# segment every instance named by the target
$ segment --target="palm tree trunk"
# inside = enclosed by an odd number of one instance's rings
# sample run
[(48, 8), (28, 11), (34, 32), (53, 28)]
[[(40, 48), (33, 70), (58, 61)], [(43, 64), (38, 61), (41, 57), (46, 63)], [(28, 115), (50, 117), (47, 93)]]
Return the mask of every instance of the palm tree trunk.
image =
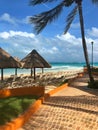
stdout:
[(78, 2), (78, 6), (79, 16), (81, 29), (82, 41), (82, 42), (84, 53), (85, 58), (88, 72), (90, 81), (91, 82), (93, 83), (94, 81), (94, 79), (92, 75), (89, 61), (87, 49), (85, 37), (84, 28), (83, 16), (82, 11), (82, 2)]

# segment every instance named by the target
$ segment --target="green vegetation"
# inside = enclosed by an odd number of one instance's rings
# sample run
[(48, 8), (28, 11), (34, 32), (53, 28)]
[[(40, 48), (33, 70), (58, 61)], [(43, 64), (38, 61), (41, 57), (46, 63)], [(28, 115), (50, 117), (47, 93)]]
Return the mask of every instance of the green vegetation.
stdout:
[(68, 83), (68, 81), (70, 80), (66, 79), (64, 80), (57, 85), (57, 87), (58, 87), (66, 83)]
[(98, 89), (98, 80), (94, 81), (92, 84), (92, 82), (88, 82), (88, 86), (89, 88)]
[(27, 95), (25, 96), (17, 96), (13, 97), (1, 98), (0, 101), (0, 125), (4, 125), (5, 123), (9, 122), (15, 118), (16, 118), (24, 112), (31, 104), (35, 102), (38, 98), (39, 97), (31, 95)]
[(95, 67), (91, 70), (94, 72), (98, 72), (98, 68), (95, 68)]

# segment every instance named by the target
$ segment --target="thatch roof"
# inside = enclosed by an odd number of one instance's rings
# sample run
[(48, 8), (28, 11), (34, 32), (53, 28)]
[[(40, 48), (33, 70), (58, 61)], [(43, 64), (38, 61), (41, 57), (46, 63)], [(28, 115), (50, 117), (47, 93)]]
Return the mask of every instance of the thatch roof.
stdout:
[(34, 68), (34, 80), (35, 78), (35, 68), (51, 68), (51, 65), (40, 55), (39, 54), (36, 50), (32, 50), (31, 53), (29, 53), (26, 57), (21, 60), (22, 63), (23, 61), (23, 68), (31, 68), (31, 77), (32, 75), (32, 68)]
[(26, 57), (21, 60), (21, 62), (23, 62), (24, 63), (23, 68), (51, 68), (51, 65), (39, 54), (36, 50), (32, 50)]
[(1, 48), (0, 49), (0, 68), (20, 68), (21, 67), (21, 63), (16, 61), (11, 55)]
[[(1, 80), (3, 80), (3, 69), (6, 68), (20, 68), (21, 67), (21, 63), (16, 60), (11, 56), (10, 55), (10, 54), (6, 52), (6, 51), (1, 48), (0, 49), (0, 61), (1, 75)], [(17, 73), (16, 71), (15, 73)]]

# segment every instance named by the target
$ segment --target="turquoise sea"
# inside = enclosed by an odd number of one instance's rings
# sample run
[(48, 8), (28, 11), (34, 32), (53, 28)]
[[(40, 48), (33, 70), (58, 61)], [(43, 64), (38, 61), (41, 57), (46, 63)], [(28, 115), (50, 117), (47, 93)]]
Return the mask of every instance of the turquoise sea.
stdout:
[[(44, 71), (45, 72), (60, 71), (72, 70), (75, 69), (73, 70), (79, 69), (83, 69), (83, 68), (85, 65), (85, 63), (64, 63), (58, 62), (60, 63), (55, 62), (51, 62), (50, 65), (53, 67), (49, 68), (45, 68)], [(13, 75), (15, 74), (15, 69), (4, 69), (4, 75), (10, 75), (8, 76)], [(30, 74), (30, 69), (17, 69), (17, 73), (20, 74)], [(37, 73), (38, 72), (42, 72), (42, 69), (40, 69), (36, 68)], [(94, 66), (98, 66), (98, 63), (94, 63)]]

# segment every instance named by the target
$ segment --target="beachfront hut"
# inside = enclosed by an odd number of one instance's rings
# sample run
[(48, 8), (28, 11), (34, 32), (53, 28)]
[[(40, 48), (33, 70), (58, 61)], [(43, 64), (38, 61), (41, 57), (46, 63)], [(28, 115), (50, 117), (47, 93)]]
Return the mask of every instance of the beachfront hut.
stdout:
[(21, 67), (21, 63), (15, 60), (11, 55), (1, 48), (0, 49), (0, 62), (1, 76), (1, 80), (3, 80), (3, 69), (6, 68), (20, 68)]
[(26, 57), (21, 60), (21, 62), (25, 63), (23, 64), (23, 68), (30, 68), (31, 70), (31, 77), (32, 75), (32, 71), (33, 73), (32, 69), (34, 69), (34, 80), (35, 78), (35, 68), (42, 68), (43, 71), (43, 68), (51, 68), (51, 65), (39, 54), (36, 50), (32, 50)]

